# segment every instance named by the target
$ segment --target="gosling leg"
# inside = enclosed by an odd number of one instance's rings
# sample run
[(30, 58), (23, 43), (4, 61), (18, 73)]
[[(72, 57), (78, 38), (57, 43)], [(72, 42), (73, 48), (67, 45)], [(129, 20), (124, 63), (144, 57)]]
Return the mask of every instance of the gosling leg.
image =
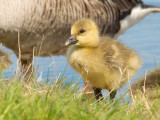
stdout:
[(114, 100), (115, 96), (117, 92), (117, 90), (113, 90), (112, 93), (110, 89), (109, 92), (111, 92), (110, 95), (110, 100)]
[(86, 81), (84, 82), (83, 91), (82, 91), (87, 98), (90, 99), (94, 98), (94, 91), (92, 85), (91, 85), (87, 82)]
[(101, 91), (102, 89), (97, 88), (93, 87), (94, 92), (96, 100), (104, 101), (102, 100), (104, 99)]

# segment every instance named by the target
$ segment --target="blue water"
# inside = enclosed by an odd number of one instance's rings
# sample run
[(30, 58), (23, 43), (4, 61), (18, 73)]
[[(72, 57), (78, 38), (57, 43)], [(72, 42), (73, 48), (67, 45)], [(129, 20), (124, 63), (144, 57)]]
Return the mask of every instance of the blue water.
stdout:
[[(144, 76), (146, 71), (148, 71), (148, 72), (156, 67), (160, 66), (160, 13), (158, 14), (152, 14), (148, 16), (137, 24), (128, 30), (125, 34), (121, 35), (118, 39), (127, 46), (133, 49), (139, 54), (143, 61), (143, 64), (141, 68), (137, 73), (135, 77), (131, 80), (131, 83), (136, 81), (140, 76)], [(45, 81), (46, 81), (48, 77), (49, 80), (54, 80), (58, 78), (58, 76), (64, 72), (65, 71), (64, 77), (65, 76), (67, 77), (67, 81), (74, 80), (75, 84), (77, 82), (76, 81), (81, 79), (81, 78), (73, 69), (71, 69), (67, 63), (66, 58), (63, 56), (54, 56), (52, 57), (44, 57), (46, 58), (39, 57), (35, 57), (34, 60), (34, 65), (36, 69), (38, 67), (37, 73), (37, 77)], [(17, 58), (13, 52), (12, 51), (5, 48), (5, 50), (12, 54), (11, 57), (13, 64), (8, 68), (10, 69), (5, 70), (4, 75), (5, 77), (9, 77), (14, 74), (17, 67)], [(160, 6), (160, 1), (158, 0), (144, 0), (144, 2), (150, 4), (158, 6)], [(128, 89), (128, 85), (125, 85), (119, 92), (119, 94), (123, 94), (127, 87)], [(80, 83), (81, 87), (83, 85), (83, 81), (81, 80)]]

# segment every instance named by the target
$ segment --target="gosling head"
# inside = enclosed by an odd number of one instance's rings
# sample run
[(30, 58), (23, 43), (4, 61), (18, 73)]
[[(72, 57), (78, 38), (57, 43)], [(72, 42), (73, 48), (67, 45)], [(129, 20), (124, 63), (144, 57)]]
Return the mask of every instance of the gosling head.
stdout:
[(74, 44), (81, 47), (94, 47), (98, 46), (99, 42), (99, 31), (97, 26), (95, 22), (90, 19), (81, 19), (77, 21), (76, 21), (71, 28), (71, 37), (66, 41), (65, 45), (70, 45)]

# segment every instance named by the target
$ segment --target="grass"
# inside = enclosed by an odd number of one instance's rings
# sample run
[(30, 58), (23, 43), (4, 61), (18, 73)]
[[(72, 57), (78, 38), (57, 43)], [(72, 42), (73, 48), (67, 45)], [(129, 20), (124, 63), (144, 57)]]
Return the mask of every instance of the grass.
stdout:
[(48, 83), (41, 83), (37, 82), (30, 84), (26, 84), (25, 82), (17, 80), (17, 76), (11, 80), (7, 80), (2, 77), (0, 81), (0, 120), (140, 120), (144, 119), (149, 120), (156, 120), (160, 119), (160, 114), (157, 113), (160, 112), (160, 106), (159, 101), (155, 102), (151, 104), (146, 103), (146, 100), (136, 100), (131, 104), (121, 98), (113, 102), (105, 101), (106, 102), (99, 103), (93, 99), (88, 101), (85, 96), (80, 93), (79, 86), (76, 84), (67, 83), (63, 83), (63, 78), (57, 80), (57, 82), (52, 84)]

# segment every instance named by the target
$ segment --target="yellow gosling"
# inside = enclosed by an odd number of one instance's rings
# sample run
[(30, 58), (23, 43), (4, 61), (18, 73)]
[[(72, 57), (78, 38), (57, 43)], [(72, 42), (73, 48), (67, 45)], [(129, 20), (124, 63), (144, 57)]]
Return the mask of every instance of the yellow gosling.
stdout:
[(136, 97), (143, 98), (143, 96), (147, 98), (148, 101), (152, 103), (153, 102), (156, 100), (160, 100), (160, 68), (157, 69), (151, 72), (147, 75), (146, 75), (138, 80), (138, 81), (132, 84), (131, 88), (132, 92), (130, 92), (130, 96), (136, 98)]
[(0, 49), (0, 71), (4, 71), (3, 70), (8, 68), (11, 64), (13, 62), (11, 62), (9, 54), (5, 52)]
[(65, 45), (70, 45), (69, 50), (68, 48), (67, 55), (68, 61), (72, 68), (76, 70), (82, 76), (85, 81), (90, 83), (93, 86), (96, 99), (98, 99), (102, 96), (101, 89), (108, 89), (110, 92), (110, 99), (114, 99), (117, 90), (121, 87), (135, 75), (136, 71), (140, 68), (141, 64), (141, 60), (135, 52), (122, 44), (116, 40), (114, 40), (106, 36), (100, 36), (99, 34), (99, 30), (95, 22), (90, 19), (83, 19), (76, 21), (71, 28), (71, 37), (66, 41)]

